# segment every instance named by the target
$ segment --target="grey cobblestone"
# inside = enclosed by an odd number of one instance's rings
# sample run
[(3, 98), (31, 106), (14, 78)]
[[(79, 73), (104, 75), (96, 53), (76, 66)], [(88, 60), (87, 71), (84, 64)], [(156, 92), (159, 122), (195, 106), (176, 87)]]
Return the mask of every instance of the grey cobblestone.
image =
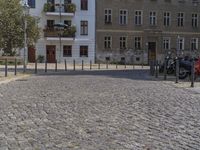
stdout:
[(61, 74), (34, 76), (24, 80), (12, 82), (0, 85), (0, 124), (0, 150), (14, 150), (18, 149), (33, 150), (103, 150), (142, 150), (171, 149), (176, 150), (189, 149), (200, 150), (200, 95), (194, 93), (190, 90), (176, 87), (169, 83), (158, 81), (149, 80), (148, 73), (144, 70), (140, 71), (136, 70), (134, 71), (103, 71), (99, 72), (95, 71), (87, 72), (70, 72), (65, 74)]

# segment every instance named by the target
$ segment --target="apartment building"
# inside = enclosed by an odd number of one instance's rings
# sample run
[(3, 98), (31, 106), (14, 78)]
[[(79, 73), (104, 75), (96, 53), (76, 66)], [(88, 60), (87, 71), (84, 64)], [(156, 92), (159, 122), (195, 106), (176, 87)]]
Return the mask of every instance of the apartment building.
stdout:
[(96, 0), (96, 57), (97, 61), (125, 62), (130, 63), (134, 62), (139, 64), (143, 62), (147, 64), (151, 60), (163, 60), (163, 58), (168, 52), (177, 53), (180, 55), (199, 50), (200, 34), (200, 4), (199, 0)]
[(34, 46), (28, 48), (28, 58), (29, 62), (34, 62), (35, 59), (39, 57), (42, 58), (42, 57), (50, 63), (54, 63), (55, 61), (62, 62), (66, 60), (67, 62), (71, 62), (75, 59), (77, 63), (83, 61), (87, 62), (91, 61), (94, 62), (95, 56), (95, 1), (93, 0), (29, 0), (27, 1), (30, 8), (30, 15), (34, 16), (38, 18), (38, 24), (41, 29), (41, 37), (38, 41)]

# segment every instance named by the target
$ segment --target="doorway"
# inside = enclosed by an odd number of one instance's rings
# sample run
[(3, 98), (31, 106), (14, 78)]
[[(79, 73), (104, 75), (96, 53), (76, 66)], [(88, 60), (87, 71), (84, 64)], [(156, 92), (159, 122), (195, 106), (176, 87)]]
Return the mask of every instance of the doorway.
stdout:
[(47, 45), (46, 48), (46, 59), (48, 63), (55, 63), (56, 61), (56, 46), (54, 45)]
[(35, 63), (36, 58), (35, 54), (36, 50), (35, 47), (28, 47), (28, 62), (33, 63)]
[(150, 62), (151, 61), (155, 61), (156, 59), (156, 42), (149, 42), (148, 45), (148, 61)]

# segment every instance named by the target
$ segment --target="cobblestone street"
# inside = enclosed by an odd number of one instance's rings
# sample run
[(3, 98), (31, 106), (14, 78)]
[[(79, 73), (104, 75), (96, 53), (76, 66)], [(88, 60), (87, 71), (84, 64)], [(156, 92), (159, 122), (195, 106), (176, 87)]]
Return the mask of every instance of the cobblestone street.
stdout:
[(81, 71), (34, 76), (12, 82), (5, 84), (0, 84), (0, 150), (157, 150), (183, 150), (200, 150), (200, 95), (193, 90), (177, 87), (169, 83), (161, 81), (155, 81), (150, 79), (146, 70), (127, 71)]

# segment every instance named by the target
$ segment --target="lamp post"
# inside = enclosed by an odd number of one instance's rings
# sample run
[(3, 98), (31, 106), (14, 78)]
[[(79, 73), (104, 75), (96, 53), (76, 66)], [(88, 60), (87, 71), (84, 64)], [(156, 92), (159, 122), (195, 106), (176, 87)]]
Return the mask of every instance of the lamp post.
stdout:
[(28, 50), (27, 47), (27, 17), (29, 14), (29, 8), (30, 8), (28, 4), (25, 2), (23, 6), (24, 16), (24, 57), (23, 55), (24, 61), (23, 72), (27, 71), (26, 70), (27, 56), (27, 54), (26, 54)]

